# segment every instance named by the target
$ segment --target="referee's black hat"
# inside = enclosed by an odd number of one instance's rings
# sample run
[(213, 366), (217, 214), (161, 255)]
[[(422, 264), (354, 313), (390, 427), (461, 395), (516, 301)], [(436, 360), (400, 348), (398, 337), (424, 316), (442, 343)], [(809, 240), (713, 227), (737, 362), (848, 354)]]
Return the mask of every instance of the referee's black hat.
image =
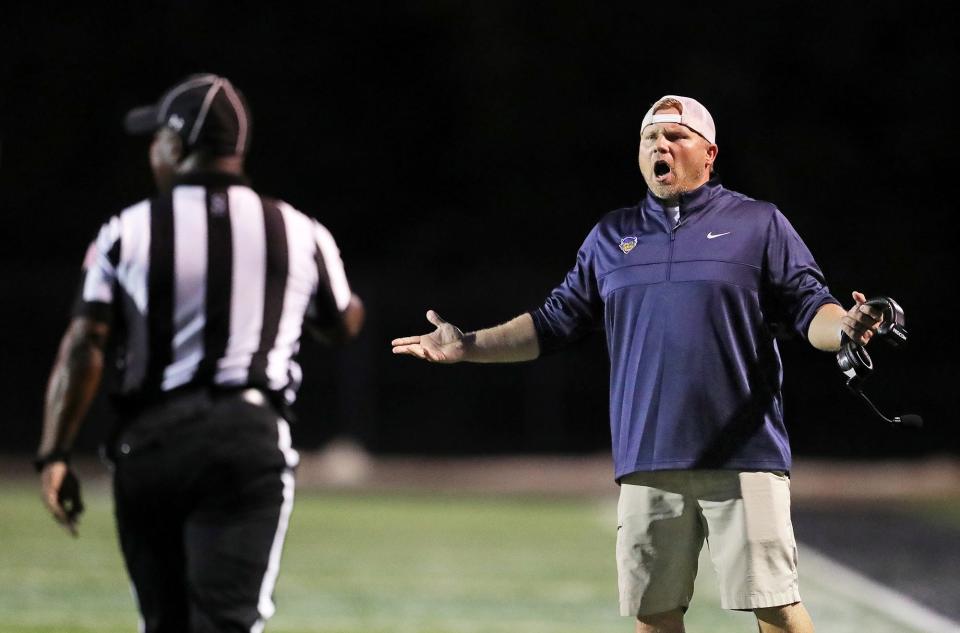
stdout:
[(249, 147), (251, 120), (249, 109), (243, 96), (227, 78), (213, 74), (198, 74), (190, 76), (168, 89), (155, 104), (135, 108), (126, 114), (124, 125), (129, 134), (150, 134), (162, 127), (167, 127), (179, 134), (187, 149), (202, 148), (219, 155), (244, 155)]

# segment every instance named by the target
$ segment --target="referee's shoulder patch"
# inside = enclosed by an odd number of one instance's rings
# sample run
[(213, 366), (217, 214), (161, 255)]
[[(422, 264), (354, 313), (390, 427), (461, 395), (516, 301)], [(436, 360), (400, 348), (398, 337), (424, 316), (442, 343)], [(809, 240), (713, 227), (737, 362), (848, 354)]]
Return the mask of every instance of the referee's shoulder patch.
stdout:
[(88, 247), (82, 265), (83, 269), (90, 269), (94, 265), (97, 256), (97, 252), (96, 243), (91, 243)]

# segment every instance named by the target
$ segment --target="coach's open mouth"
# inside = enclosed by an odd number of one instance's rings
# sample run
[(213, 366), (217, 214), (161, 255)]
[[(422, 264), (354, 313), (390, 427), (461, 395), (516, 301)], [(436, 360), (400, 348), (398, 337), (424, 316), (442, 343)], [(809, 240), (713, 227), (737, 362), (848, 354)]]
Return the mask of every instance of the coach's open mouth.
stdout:
[(654, 163), (654, 174), (658, 179), (670, 173), (671, 169), (668, 163), (662, 160), (659, 160)]

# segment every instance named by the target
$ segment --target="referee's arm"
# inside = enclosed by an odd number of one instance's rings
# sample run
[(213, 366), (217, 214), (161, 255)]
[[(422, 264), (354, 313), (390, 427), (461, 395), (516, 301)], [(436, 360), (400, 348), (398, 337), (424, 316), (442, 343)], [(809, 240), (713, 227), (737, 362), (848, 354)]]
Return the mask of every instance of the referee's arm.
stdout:
[(362, 328), (365, 317), (364, 305), (358, 296), (351, 291), (344, 268), (339, 249), (331, 233), (321, 224), (314, 219), (313, 224), (315, 248), (314, 257), (317, 275), (317, 285), (312, 296), (304, 317), (304, 327), (311, 336), (322, 343), (328, 344), (345, 342), (357, 336)]
[(75, 521), (68, 518), (57, 496), (68, 470), (67, 463), (74, 439), (96, 394), (103, 373), (104, 350), (110, 331), (108, 323), (84, 317), (76, 317), (71, 322), (62, 339), (45, 394), (42, 437), (37, 454), (38, 464), (42, 465), (41, 476), (42, 495), (44, 503), (57, 520), (75, 534)]
[(323, 320), (310, 316), (304, 322), (305, 329), (318, 341), (325, 344), (343, 343), (357, 336), (361, 330), (365, 319), (365, 308), (360, 298), (356, 294), (352, 294), (346, 308), (331, 319)]

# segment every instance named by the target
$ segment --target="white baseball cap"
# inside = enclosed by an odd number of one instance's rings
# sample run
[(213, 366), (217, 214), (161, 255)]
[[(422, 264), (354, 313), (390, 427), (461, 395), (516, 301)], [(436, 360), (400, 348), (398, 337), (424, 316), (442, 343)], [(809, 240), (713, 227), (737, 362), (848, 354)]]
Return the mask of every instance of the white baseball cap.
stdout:
[[(676, 123), (684, 125), (696, 132), (712, 144), (716, 144), (716, 131), (714, 121), (708, 110), (700, 103), (692, 98), (674, 95), (665, 95), (654, 103), (644, 116), (641, 127), (641, 131), (649, 125), (659, 123)], [(674, 100), (680, 104), (681, 114), (668, 113), (653, 114), (666, 100)]]

